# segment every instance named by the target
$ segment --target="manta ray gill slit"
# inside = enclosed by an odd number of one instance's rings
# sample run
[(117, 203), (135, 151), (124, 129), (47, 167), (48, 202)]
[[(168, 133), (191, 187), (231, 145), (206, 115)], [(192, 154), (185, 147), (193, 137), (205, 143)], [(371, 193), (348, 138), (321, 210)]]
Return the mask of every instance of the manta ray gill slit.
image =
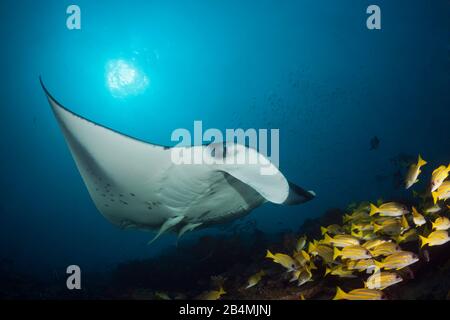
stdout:
[(137, 95), (143, 93), (149, 84), (149, 79), (142, 70), (139, 69), (133, 62), (122, 59), (117, 59), (115, 60), (111, 60), (107, 63), (106, 70), (106, 84), (111, 93), (115, 97), (122, 98), (129, 95)]

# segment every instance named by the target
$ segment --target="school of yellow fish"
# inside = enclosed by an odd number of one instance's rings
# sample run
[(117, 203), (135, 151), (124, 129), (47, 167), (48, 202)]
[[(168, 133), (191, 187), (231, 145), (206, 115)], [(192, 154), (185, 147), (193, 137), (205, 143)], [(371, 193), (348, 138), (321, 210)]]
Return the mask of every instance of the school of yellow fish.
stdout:
[[(450, 170), (450, 165), (440, 166), (432, 172), (429, 190), (426, 195), (421, 196), (422, 204), (417, 208), (394, 202), (364, 203), (351, 206), (351, 213), (344, 214), (342, 225), (334, 224), (320, 229), (324, 238), (308, 242), (305, 236), (300, 238), (292, 255), (281, 253), (273, 253), (268, 250), (266, 257), (283, 266), (287, 272), (292, 274), (292, 281), (297, 281), (299, 286), (311, 281), (317, 276), (313, 271), (318, 269), (315, 264), (320, 263), (325, 267), (325, 274), (320, 276), (335, 276), (343, 278), (354, 278), (364, 275), (364, 287), (345, 292), (340, 287), (336, 288), (335, 300), (376, 300), (385, 299), (384, 289), (399, 283), (403, 281), (402, 276), (395, 272), (416, 263), (419, 259), (418, 254), (403, 250), (401, 245), (408, 242), (420, 241), (420, 248), (442, 245), (450, 241), (448, 230), (450, 226), (449, 212), (450, 206), (444, 206), (444, 202), (450, 198), (450, 180), (447, 180)], [(405, 188), (408, 189), (417, 183), (422, 167), (428, 163), (419, 155), (417, 163), (411, 165), (405, 179)], [(253, 287), (257, 284), (254, 277), (248, 281)], [(257, 280), (261, 280), (261, 275)]]
[[(300, 237), (292, 254), (267, 252), (265, 257), (285, 268), (291, 277), (291, 282), (296, 282), (299, 287), (321, 276), (334, 276), (342, 278), (356, 278), (364, 275), (364, 288), (359, 288), (346, 292), (337, 286), (334, 300), (381, 300), (387, 298), (382, 290), (403, 281), (402, 276), (396, 272), (419, 261), (419, 255), (413, 252), (403, 250), (401, 245), (408, 242), (420, 242), (418, 250), (426, 246), (440, 246), (450, 241), (448, 230), (450, 226), (450, 206), (445, 206), (445, 201), (450, 198), (450, 164), (447, 166), (441, 165), (432, 172), (429, 188), (425, 193), (412, 192), (421, 198), (420, 207), (409, 207), (401, 203), (380, 201), (376, 204), (370, 203), (353, 204), (349, 208), (350, 213), (344, 215), (342, 225), (335, 224), (325, 227), (321, 227), (322, 239), (309, 241), (305, 236)], [(405, 178), (405, 188), (408, 189), (417, 183), (422, 167), (428, 163), (419, 154), (417, 162), (411, 165)], [(245, 290), (257, 286), (266, 273), (263, 269), (249, 277)], [(218, 299), (226, 293), (221, 286), (217, 291), (205, 292), (199, 297), (210, 300)], [(319, 262), (325, 269), (325, 273), (320, 275), (317, 266)], [(304, 300), (304, 296), (300, 295), (299, 299)]]

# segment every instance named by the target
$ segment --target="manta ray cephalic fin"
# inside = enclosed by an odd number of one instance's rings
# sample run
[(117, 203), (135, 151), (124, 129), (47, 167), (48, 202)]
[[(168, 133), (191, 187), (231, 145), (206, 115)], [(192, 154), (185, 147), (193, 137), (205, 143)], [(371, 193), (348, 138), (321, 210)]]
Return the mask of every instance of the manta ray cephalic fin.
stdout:
[(201, 223), (189, 223), (182, 227), (178, 234), (178, 239), (185, 233), (193, 230), (203, 224)]
[(172, 228), (179, 223), (184, 219), (184, 216), (182, 215), (180, 216), (176, 216), (168, 219), (163, 223), (158, 232), (153, 239), (148, 242), (148, 246), (149, 245), (152, 243), (162, 235), (163, 233)]

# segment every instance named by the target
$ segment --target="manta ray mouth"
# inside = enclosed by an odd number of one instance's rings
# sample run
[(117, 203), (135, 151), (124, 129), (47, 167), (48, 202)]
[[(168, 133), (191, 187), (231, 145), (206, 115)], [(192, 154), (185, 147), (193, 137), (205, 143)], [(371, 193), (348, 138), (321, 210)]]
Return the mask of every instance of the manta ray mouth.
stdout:
[[(174, 164), (171, 158), (171, 153), (175, 147), (171, 148), (139, 140), (87, 119), (66, 108), (53, 97), (40, 79), (41, 84), (70, 151), (91, 198), (100, 213), (110, 222), (120, 227), (159, 230), (152, 242), (167, 231), (174, 231), (181, 235), (199, 228), (228, 221), (246, 214), (266, 202), (287, 205), (304, 203), (314, 198), (315, 194), (287, 181), (277, 167), (274, 175), (261, 175), (260, 164), (243, 164), (233, 163), (192, 165), (188, 164)], [(243, 148), (259, 157), (263, 157), (257, 151), (235, 143), (227, 143), (228, 147)], [(203, 153), (208, 146), (191, 146), (193, 152)]]

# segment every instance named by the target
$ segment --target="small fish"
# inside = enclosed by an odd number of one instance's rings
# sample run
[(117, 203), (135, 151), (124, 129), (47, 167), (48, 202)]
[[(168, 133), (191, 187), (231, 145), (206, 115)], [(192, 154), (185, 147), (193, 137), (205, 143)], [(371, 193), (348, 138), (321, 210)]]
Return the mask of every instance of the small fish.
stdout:
[(337, 286), (336, 294), (333, 300), (382, 300), (386, 299), (384, 294), (381, 290), (371, 289), (364, 288), (360, 289), (351, 290), (351, 291), (347, 293), (338, 287)]
[(360, 241), (356, 238), (350, 235), (337, 235), (332, 238), (327, 234), (325, 234), (324, 240), (321, 242), (324, 244), (332, 245), (336, 247), (342, 247), (359, 245)]
[(442, 184), (447, 177), (448, 177), (450, 169), (450, 164), (447, 166), (441, 165), (436, 169), (432, 172), (431, 183), (431, 192), (433, 192), (437, 190)]
[(357, 277), (355, 274), (354, 275), (352, 270), (348, 270), (345, 266), (339, 265), (335, 267), (327, 267), (325, 272), (325, 276), (329, 274), (343, 278), (357, 278)]
[(306, 244), (307, 237), (305, 236), (301, 237), (297, 240), (296, 248), (296, 251), (299, 252), (303, 250)]
[(394, 269), (399, 270), (403, 268), (413, 264), (419, 260), (418, 256), (414, 253), (406, 251), (400, 251), (387, 256), (381, 263), (375, 260), (375, 264), (378, 269), (392, 270)]
[(418, 236), (421, 240), (421, 247), (423, 247), (428, 244), (428, 246), (433, 246), (442, 245), (450, 241), (450, 238), (447, 231), (442, 230), (438, 230), (433, 232), (428, 235), (428, 237)]
[(256, 285), (261, 281), (262, 277), (266, 274), (264, 270), (262, 270), (252, 275), (248, 280), (248, 284), (245, 289), (251, 288), (252, 287)]
[(420, 198), (421, 201), (424, 202), (429, 198), (429, 194), (428, 190), (422, 191), (423, 192), (418, 192), (415, 190), (413, 190), (412, 193), (413, 193), (413, 197), (418, 198), (416, 197)]
[(361, 245), (365, 248), (369, 250), (370, 250), (384, 243), (388, 242), (388, 240), (378, 239), (373, 239), (368, 241)]
[(370, 148), (371, 152), (373, 150), (379, 149), (378, 148), (380, 144), (380, 141), (378, 137), (376, 136), (374, 136), (370, 141)]
[(171, 300), (171, 299), (167, 293), (163, 292), (155, 292), (155, 294), (154, 295), (156, 300)]
[(310, 243), (308, 249), (308, 253), (309, 253), (315, 256), (317, 255), (321, 257), (324, 261), (324, 262), (328, 264), (333, 262), (333, 249), (326, 245)]
[(293, 278), (289, 282), (298, 281), (297, 285), (300, 286), (308, 282), (314, 281), (312, 279), (312, 274), (310, 270), (306, 267), (300, 270), (295, 270), (293, 273)]
[(355, 229), (351, 231), (351, 235), (356, 238), (360, 239), (358, 240), (362, 240), (366, 241), (369, 240), (369, 241), (377, 238), (377, 235), (372, 231), (374, 230), (362, 231), (356, 231), (356, 229)]
[(404, 243), (408, 242), (415, 241), (418, 239), (418, 234), (416, 229), (411, 229), (409, 230), (403, 234), (398, 235), (395, 240), (396, 240), (397, 243)]
[(410, 167), (406, 177), (405, 182), (406, 189), (408, 189), (413, 185), (419, 181), (418, 177), (421, 172), (421, 167), (427, 164), (427, 163), (419, 154), (417, 163), (412, 164)]
[(360, 214), (354, 218), (350, 215), (348, 214), (344, 214), (343, 219), (343, 223), (344, 225), (359, 222), (363, 223), (364, 222), (370, 222), (371, 218), (370, 218), (369, 214), (364, 212)]
[(372, 216), (378, 213), (380, 216), (397, 217), (401, 216), (405, 214), (409, 213), (409, 211), (405, 205), (394, 202), (388, 202), (383, 204), (378, 207), (373, 204), (370, 204), (370, 210), (369, 215)]
[(334, 247), (333, 261), (334, 259), (335, 261), (338, 257), (342, 257), (342, 259), (358, 260), (370, 258), (373, 256), (368, 252), (370, 251), (363, 247), (358, 245), (353, 245), (355, 246), (349, 246), (345, 247), (341, 250), (340, 250), (336, 247)]
[(423, 215), (419, 213), (415, 207), (412, 207), (412, 209), (413, 221), (416, 226), (421, 226), (426, 223), (426, 221)]
[(226, 294), (226, 293), (222, 287), (220, 287), (219, 290), (207, 291), (201, 294), (198, 298), (200, 300), (218, 300), (220, 299), (222, 295)]
[(450, 181), (444, 181), (441, 185), (437, 190), (432, 192), (432, 196), (433, 198), (434, 204), (436, 204), (438, 200), (445, 200), (450, 198)]
[(370, 250), (369, 249), (370, 252), (373, 257), (384, 256), (388, 256), (396, 252), (402, 251), (399, 245), (393, 242), (386, 242), (377, 246)]
[(287, 272), (293, 271), (298, 267), (296, 262), (293, 258), (288, 255), (281, 253), (272, 254), (268, 249), (267, 251), (266, 258), (274, 259), (273, 260), (274, 262), (281, 265), (289, 271)]
[(438, 205), (440, 204), (434, 204), (434, 205), (425, 209), (424, 212), (427, 214), (431, 214), (436, 213), (441, 211), (443, 209)]
[(384, 221), (380, 224), (374, 223), (374, 231), (375, 233), (379, 233), (381, 232), (388, 235), (398, 235), (401, 233), (402, 229), (401, 221), (397, 219), (390, 219)]
[(402, 233), (410, 229), (410, 226), (407, 219), (405, 215), (402, 215), (401, 220), (401, 231)]
[(344, 223), (350, 221), (356, 221), (368, 218), (369, 216), (370, 207), (368, 203), (367, 205), (361, 206), (363, 205), (358, 206), (358, 208), (354, 209), (352, 212), (348, 214), (344, 214)]
[(433, 222), (432, 223), (432, 230), (448, 230), (450, 227), (450, 221), (447, 217), (441, 216), (443, 217), (439, 217)]
[(369, 222), (365, 223), (352, 223), (351, 226), (351, 230), (368, 231), (372, 231), (373, 229), (373, 225)]
[(395, 273), (391, 272), (376, 272), (368, 278), (366, 282), (364, 282), (365, 286), (365, 288), (372, 289), (378, 289), (382, 290), (388, 287), (403, 281), (403, 278), (399, 275)]
[(296, 261), (297, 261), (300, 266), (304, 266), (311, 261), (311, 257), (310, 256), (306, 251), (302, 250), (299, 252), (295, 252), (293, 256)]
[(327, 233), (333, 235), (344, 234), (344, 232), (342, 229), (342, 227), (336, 224), (332, 224), (327, 227), (320, 227), (322, 235), (324, 235)]
[(348, 260), (346, 264), (347, 269), (350, 270), (354, 270), (363, 271), (368, 270), (366, 271), (370, 272), (375, 269), (375, 263), (373, 259), (364, 259), (362, 260)]

